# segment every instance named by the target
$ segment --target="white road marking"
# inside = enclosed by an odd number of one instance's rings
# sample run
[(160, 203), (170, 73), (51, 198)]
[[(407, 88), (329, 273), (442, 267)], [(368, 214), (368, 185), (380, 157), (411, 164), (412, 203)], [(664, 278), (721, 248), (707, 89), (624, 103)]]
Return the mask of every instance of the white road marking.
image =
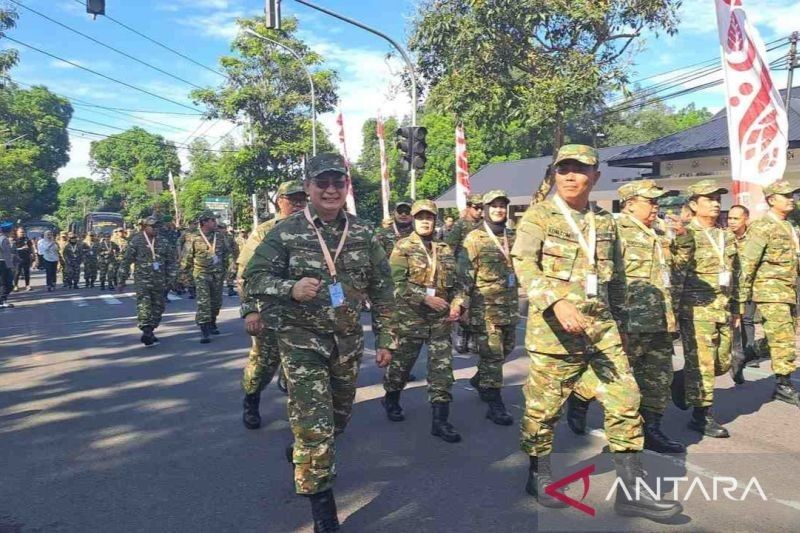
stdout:
[(76, 296), (72, 296), (69, 300), (79, 307), (84, 307), (90, 305), (84, 300), (86, 299)]
[(122, 304), (122, 301), (109, 294), (103, 294), (105, 295), (101, 295), (101, 299), (107, 304), (112, 305), (117, 305)]

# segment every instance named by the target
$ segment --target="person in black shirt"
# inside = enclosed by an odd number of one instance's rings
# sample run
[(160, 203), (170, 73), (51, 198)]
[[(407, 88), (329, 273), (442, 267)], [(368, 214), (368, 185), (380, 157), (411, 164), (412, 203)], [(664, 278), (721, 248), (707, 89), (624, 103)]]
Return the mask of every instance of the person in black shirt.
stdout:
[(18, 226), (14, 240), (14, 247), (19, 258), (18, 265), (14, 278), (14, 290), (18, 292), (20, 277), (25, 281), (25, 289), (29, 291), (33, 289), (30, 285), (30, 271), (34, 256), (34, 248), (31, 240), (27, 236), (24, 228)]

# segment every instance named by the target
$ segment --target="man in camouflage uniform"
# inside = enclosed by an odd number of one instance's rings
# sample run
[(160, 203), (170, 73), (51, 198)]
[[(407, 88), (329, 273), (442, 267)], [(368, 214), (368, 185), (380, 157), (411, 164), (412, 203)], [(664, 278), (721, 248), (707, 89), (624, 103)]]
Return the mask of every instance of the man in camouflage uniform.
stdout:
[(467, 235), (463, 242), (463, 253), (465, 261), (461, 262), (465, 288), (469, 303), (468, 311), (469, 328), (477, 343), (479, 360), (477, 373), (470, 380), (470, 384), (479, 392), (480, 398), (488, 403), (487, 418), (498, 425), (512, 425), (513, 419), (506, 409), (501, 394), (503, 382), (503, 365), (506, 358), (514, 349), (516, 342), (516, 327), (519, 315), (518, 286), (509, 250), (514, 245), (515, 231), (507, 228), (509, 198), (505, 191), (493, 190), (483, 195), (484, 214), (483, 223)]
[(682, 234), (676, 236), (673, 245), (672, 301), (677, 311), (685, 362), (683, 370), (675, 374), (672, 385), (673, 400), (680, 409), (694, 408), (689, 428), (711, 437), (722, 438), (730, 437), (728, 431), (714, 419), (712, 411), (715, 376), (720, 376), (729, 371), (731, 362), (731, 326), (730, 297), (736, 277), (734, 271), (736, 251), (735, 239), (730, 232), (716, 227), (720, 211), (721, 194), (727, 193), (727, 189), (719, 186), (712, 180), (702, 180), (688, 187), (688, 206), (694, 215)]
[[(188, 221), (186, 228), (181, 233), (178, 240), (178, 257), (180, 262), (182, 260), (183, 252), (185, 245), (186, 239), (197, 232), (197, 220)], [(191, 299), (195, 298), (196, 291), (194, 281), (190, 272), (188, 273), (179, 273), (178, 283), (181, 288), (181, 292), (185, 289), (188, 293), (188, 298)]]
[(257, 429), (262, 424), (259, 409), (261, 393), (271, 381), (280, 364), (280, 356), (277, 331), (280, 318), (280, 310), (275, 299), (265, 298), (260, 300), (247, 296), (242, 278), (245, 270), (256, 249), (275, 226), (292, 214), (305, 208), (307, 199), (303, 184), (298, 180), (291, 180), (279, 184), (277, 201), (278, 213), (276, 217), (260, 224), (254, 230), (246, 242), (242, 244), (238, 258), (238, 275), (242, 297), (240, 313), (245, 322), (245, 328), (251, 335), (251, 346), (241, 382), (245, 396), (243, 402), (243, 424), (249, 429)]
[[(673, 377), (672, 359), (673, 355), (673, 343), (677, 330), (670, 291), (671, 279), (670, 238), (657, 223), (658, 199), (672, 192), (660, 188), (653, 179), (627, 183), (618, 189), (623, 214), (617, 219), (618, 245), (623, 260), (615, 264), (619, 279), (623, 280), (624, 299), (611, 301), (622, 305), (617, 309), (612, 309), (612, 315), (620, 317), (620, 330), (629, 362), (641, 392), (640, 412), (644, 421), (644, 448), (660, 453), (685, 453), (685, 446), (667, 437), (661, 430), (661, 420), (670, 398), (670, 387)], [(570, 428), (576, 433), (583, 434), (585, 430), (587, 409), (601, 383), (590, 369), (580, 379), (568, 401), (568, 420)]]
[(769, 345), (773, 371), (777, 382), (772, 398), (800, 406), (800, 397), (792, 384), (790, 377), (796, 368), (795, 336), (797, 321), (797, 292), (798, 260), (800, 256), (800, 242), (797, 231), (786, 219), (795, 206), (794, 196), (800, 189), (782, 180), (764, 187), (763, 193), (770, 208), (766, 215), (753, 223), (749, 231), (749, 235), (739, 255), (741, 268), (739, 281), (737, 302), (740, 307), (733, 312), (740, 314), (745, 311), (743, 302), (754, 301), (763, 319), (763, 328)]
[(198, 216), (198, 231), (187, 236), (185, 242), (181, 258), (181, 270), (185, 279), (193, 279), (196, 290), (197, 308), (195, 320), (201, 330), (201, 343), (209, 343), (211, 334), (220, 334), (216, 321), (222, 305), (223, 284), (227, 271), (228, 258), (231, 252), (228, 247), (225, 239), (217, 230), (216, 216), (210, 211), (205, 211)]
[(65, 267), (64, 254), (64, 250), (69, 242), (69, 232), (65, 231), (62, 231), (59, 236), (57, 243), (59, 254), (58, 267), (61, 272), (62, 278), (63, 288), (71, 288), (71, 284), (68, 283), (67, 273)]
[(521, 286), (527, 289), (530, 305), (526, 334), (526, 346), (531, 362), (528, 378), (523, 389), (526, 403), (522, 424), (521, 448), (531, 457), (526, 490), (546, 507), (563, 507), (567, 505), (547, 495), (544, 488), (552, 482), (550, 459), (554, 430), (562, 405), (583, 373), (591, 367), (599, 380), (598, 397), (605, 409), (605, 430), (618, 476), (628, 491), (617, 490), (615, 509), (618, 513), (655, 519), (665, 519), (681, 512), (680, 503), (654, 499), (647, 491), (635, 495), (636, 477), (645, 477), (640, 459), (643, 443), (641, 418), (639, 414), (639, 390), (630, 368), (617, 327), (612, 310), (619, 309), (622, 295), (614, 266), (619, 260), (616, 228), (612, 214), (588, 204), (589, 193), (599, 177), (597, 150), (586, 145), (564, 145), (554, 160), (556, 197), (531, 205), (519, 223), (512, 253)]
[(385, 220), (383, 227), (376, 231), (376, 236), (386, 252), (387, 257), (391, 256), (393, 248), (398, 240), (407, 237), (412, 234), (414, 230), (413, 219), (411, 212), (411, 202), (405, 200), (396, 203), (392, 220)]
[[(110, 242), (116, 245), (114, 260), (111, 264), (108, 276), (109, 276), (109, 280), (112, 280), (116, 287), (116, 283), (118, 276), (118, 268), (119, 264), (122, 259), (127, 244), (127, 240), (122, 235), (123, 230), (121, 228), (117, 228), (112, 231)], [(112, 284), (112, 281), (108, 282)]]
[[(752, 301), (744, 302), (744, 310), (739, 327), (733, 330), (731, 365), (730, 374), (736, 385), (745, 383), (743, 372), (745, 365), (749, 363), (753, 366), (758, 366), (757, 355), (755, 349), (755, 305)], [(739, 255), (743, 248), (747, 238), (749, 226), (749, 209), (742, 205), (734, 205), (729, 209), (727, 218), (728, 230), (734, 235), (737, 252), (735, 270), (740, 271)]]
[(117, 257), (119, 253), (119, 248), (117, 244), (111, 241), (108, 234), (101, 234), (100, 242), (98, 246), (98, 264), (100, 287), (101, 290), (105, 290), (107, 281), (109, 290), (115, 289), (117, 265)]
[(177, 273), (177, 258), (175, 250), (164, 238), (158, 236), (156, 227), (158, 222), (155, 217), (147, 217), (142, 221), (141, 231), (133, 236), (127, 245), (119, 265), (117, 290), (122, 292), (129, 277), (131, 265), (134, 265), (134, 285), (137, 302), (137, 317), (138, 327), (143, 333), (140, 339), (143, 344), (149, 346), (158, 341), (153, 332), (159, 326), (165, 307), (164, 289), (172, 284)]
[(218, 229), (221, 236), (225, 241), (226, 246), (229, 251), (227, 269), (225, 279), (228, 291), (228, 296), (232, 297), (236, 295), (235, 286), (237, 267), (237, 261), (239, 253), (239, 249), (233, 236), (228, 230), (227, 224), (219, 222)]
[(452, 364), (451, 325), (461, 315), (463, 296), (458, 283), (455, 258), (447, 244), (433, 240), (438, 207), (431, 200), (417, 200), (412, 207), (414, 233), (396, 242), (389, 261), (391, 269), (397, 307), (396, 313), (398, 345), (384, 377), (385, 396), (382, 402), (390, 421), (401, 421), (405, 418), (399, 400), (423, 345), (428, 344), (427, 365), (428, 399), (432, 407), (432, 425), (431, 434), (452, 443), (461, 441), (461, 437), (449, 422), (449, 406), (452, 399), (451, 389), (454, 381)]
[(82, 253), (83, 257), (85, 288), (94, 288), (98, 272), (98, 259), (99, 243), (94, 232), (88, 232), (82, 244)]
[[(176, 228), (171, 215), (168, 214), (161, 217), (161, 223), (159, 226), (159, 237), (165, 240), (171, 247), (175, 249), (177, 254), (178, 241), (180, 237), (180, 235)], [(168, 297), (169, 291), (175, 289), (177, 286), (167, 286), (165, 289), (165, 303), (167, 304), (171, 302)]]
[(323, 153), (310, 159), (304, 186), (312, 205), (302, 212), (290, 216), (271, 232), (257, 248), (244, 273), (245, 295), (262, 302), (265, 298), (276, 298), (281, 308), (279, 338), (282, 363), (286, 371), (289, 392), (288, 411), (294, 439), (292, 451), (296, 492), (310, 497), (314, 527), (321, 531), (339, 531), (332, 489), (335, 477), (334, 438), (344, 430), (350, 418), (364, 345), (363, 329), (359, 320), (364, 299), (370, 299), (378, 367), (385, 367), (391, 359), (394, 298), (390, 269), (383, 249), (375, 237), (372, 225), (343, 211), (348, 183), (344, 159), (337, 154)]
[(84, 258), (84, 252), (83, 245), (79, 242), (76, 234), (71, 231), (68, 235), (68, 241), (62, 250), (62, 255), (64, 263), (64, 271), (63, 276), (65, 285), (70, 288), (78, 289), (81, 265)]

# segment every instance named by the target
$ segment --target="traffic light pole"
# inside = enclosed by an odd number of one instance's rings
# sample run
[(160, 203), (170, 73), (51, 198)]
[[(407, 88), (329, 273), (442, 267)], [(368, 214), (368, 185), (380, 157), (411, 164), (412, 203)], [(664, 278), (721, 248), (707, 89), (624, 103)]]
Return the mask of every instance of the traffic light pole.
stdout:
[[(376, 29), (369, 26), (358, 21), (307, 1), (308, 0), (294, 0), (297, 2), (311, 8), (358, 27), (376, 35), (388, 41), (400, 54), (405, 62), (411, 80), (412, 98), (412, 111), (411, 116), (412, 126), (417, 126), (417, 109), (418, 105), (417, 86), (417, 82), (413, 64), (405, 50), (392, 38)], [(410, 191), (412, 199), (416, 199), (416, 170), (412, 167), (410, 171), (411, 187)]]

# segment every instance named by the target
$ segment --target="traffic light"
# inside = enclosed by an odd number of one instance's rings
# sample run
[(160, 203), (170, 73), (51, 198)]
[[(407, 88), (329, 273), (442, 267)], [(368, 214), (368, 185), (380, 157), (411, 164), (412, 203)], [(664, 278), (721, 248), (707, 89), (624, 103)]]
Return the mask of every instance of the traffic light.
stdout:
[(425, 153), (427, 146), (425, 140), (427, 133), (427, 129), (423, 127), (410, 126), (412, 127), (401, 127), (396, 131), (397, 139), (397, 147), (400, 151), (404, 165), (407, 170), (415, 169), (420, 170), (425, 167), (426, 159)]
[(281, 0), (266, 0), (265, 10), (266, 14), (266, 24), (267, 28), (281, 30), (281, 17), (280, 6)]
[(105, 15), (105, 0), (86, 0), (86, 9), (87, 13), (92, 15), (95, 17), (98, 15)]

